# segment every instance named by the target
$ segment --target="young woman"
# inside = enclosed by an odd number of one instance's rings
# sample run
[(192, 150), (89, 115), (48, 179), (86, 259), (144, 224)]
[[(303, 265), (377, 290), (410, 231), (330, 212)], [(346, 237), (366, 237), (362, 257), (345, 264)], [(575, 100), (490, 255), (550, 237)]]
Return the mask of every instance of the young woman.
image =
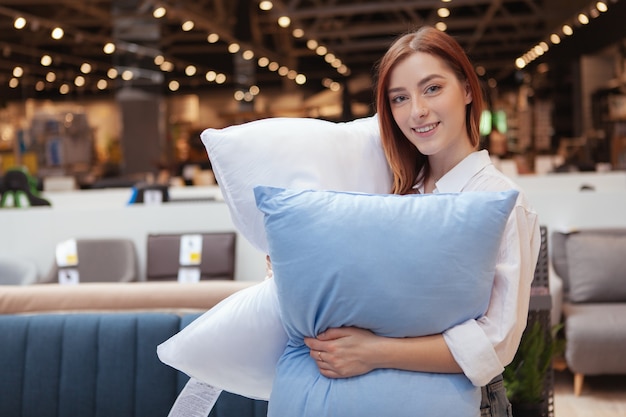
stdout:
[[(459, 44), (450, 36), (433, 28), (425, 27), (401, 37), (393, 44), (379, 63), (376, 97), (382, 143), (394, 177), (392, 192), (397, 194), (481, 191), (501, 191), (518, 187), (493, 166), (487, 151), (478, 151), (480, 117), (483, 107), (482, 91), (472, 65)], [(510, 408), (502, 382), (501, 372), (514, 356), (526, 324), (532, 280), (540, 246), (540, 232), (536, 213), (530, 208), (524, 195), (520, 193), (515, 207), (508, 221), (498, 257), (495, 279), (487, 312), (479, 320), (470, 320), (436, 335), (411, 338), (388, 338), (377, 336), (366, 329), (352, 328), (334, 328), (305, 341), (322, 374), (330, 378), (344, 378), (363, 374), (378, 368), (392, 368), (422, 372), (445, 373), (464, 373), (474, 385), (483, 387), (482, 416), (510, 416)]]

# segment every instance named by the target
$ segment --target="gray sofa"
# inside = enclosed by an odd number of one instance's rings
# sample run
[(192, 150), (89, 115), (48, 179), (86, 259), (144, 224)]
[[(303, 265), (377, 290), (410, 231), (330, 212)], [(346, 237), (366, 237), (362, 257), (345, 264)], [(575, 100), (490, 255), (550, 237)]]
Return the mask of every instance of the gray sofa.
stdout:
[[(68, 314), (44, 314), (0, 315), (0, 367), (2, 374), (0, 381), (0, 416), (27, 417), (166, 417), (178, 394), (188, 379), (186, 375), (161, 363), (156, 354), (156, 346), (167, 339), (193, 320), (200, 313), (180, 315), (175, 313), (137, 312), (116, 313), (112, 312), (79, 312)], [(223, 392), (209, 417), (261, 417), (267, 415), (267, 403)]]
[(551, 236), (552, 265), (558, 279), (562, 279), (563, 320), (565, 327), (566, 348), (565, 357), (568, 367), (574, 374), (574, 391), (577, 396), (583, 392), (584, 375), (619, 374), (626, 374), (626, 362), (624, 358), (626, 347), (626, 228), (589, 228), (570, 233), (553, 232)]

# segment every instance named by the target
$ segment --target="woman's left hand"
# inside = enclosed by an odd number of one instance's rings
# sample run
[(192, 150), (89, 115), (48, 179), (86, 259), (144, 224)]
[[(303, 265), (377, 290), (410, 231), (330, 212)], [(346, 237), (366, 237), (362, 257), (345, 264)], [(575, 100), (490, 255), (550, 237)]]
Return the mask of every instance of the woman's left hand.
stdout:
[(353, 327), (343, 327), (341, 328), (332, 328), (320, 334), (315, 338), (305, 338), (304, 342), (311, 349), (310, 354), (315, 361), (322, 375), (329, 378), (345, 378), (362, 375), (376, 368), (370, 359), (376, 357), (375, 345), (379, 337), (367, 330)]

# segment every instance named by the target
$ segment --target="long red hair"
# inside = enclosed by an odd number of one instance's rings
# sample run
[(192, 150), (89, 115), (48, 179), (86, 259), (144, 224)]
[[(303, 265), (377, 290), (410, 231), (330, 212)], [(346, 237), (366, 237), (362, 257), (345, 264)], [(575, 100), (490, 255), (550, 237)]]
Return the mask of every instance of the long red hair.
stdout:
[(405, 194), (410, 192), (420, 172), (426, 173), (428, 169), (428, 160), (403, 134), (393, 118), (388, 97), (389, 82), (391, 73), (397, 64), (416, 52), (427, 53), (442, 59), (455, 74), (460, 82), (467, 83), (473, 99), (466, 107), (466, 128), (471, 143), (474, 148), (478, 148), (480, 137), (479, 129), (480, 119), (484, 104), (483, 93), (479, 81), (472, 64), (464, 51), (457, 41), (449, 35), (434, 28), (426, 26), (398, 38), (391, 46), (378, 63), (377, 68), (376, 102), (382, 145), (393, 174), (393, 184), (391, 192), (398, 194)]

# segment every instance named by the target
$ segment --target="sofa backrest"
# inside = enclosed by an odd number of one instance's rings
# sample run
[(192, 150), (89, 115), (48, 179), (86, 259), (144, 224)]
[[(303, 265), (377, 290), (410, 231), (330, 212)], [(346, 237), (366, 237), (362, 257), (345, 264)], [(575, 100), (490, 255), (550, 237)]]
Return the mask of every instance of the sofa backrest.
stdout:
[[(159, 361), (155, 348), (198, 316), (194, 314), (181, 317), (172, 313), (145, 313), (94, 313), (19, 315), (0, 315), (0, 367), (2, 374), (0, 381), (0, 416), (23, 417), (109, 417), (166, 417), (178, 394), (189, 377)], [(260, 417), (267, 410), (266, 404), (227, 393), (223, 393), (211, 415), (217, 417)]]
[(555, 231), (551, 235), (551, 257), (553, 269), (563, 281), (564, 296), (571, 302), (593, 302), (626, 301), (626, 271), (623, 267), (623, 263), (626, 256), (626, 228), (617, 227), (615, 228), (586, 228), (567, 233)]

